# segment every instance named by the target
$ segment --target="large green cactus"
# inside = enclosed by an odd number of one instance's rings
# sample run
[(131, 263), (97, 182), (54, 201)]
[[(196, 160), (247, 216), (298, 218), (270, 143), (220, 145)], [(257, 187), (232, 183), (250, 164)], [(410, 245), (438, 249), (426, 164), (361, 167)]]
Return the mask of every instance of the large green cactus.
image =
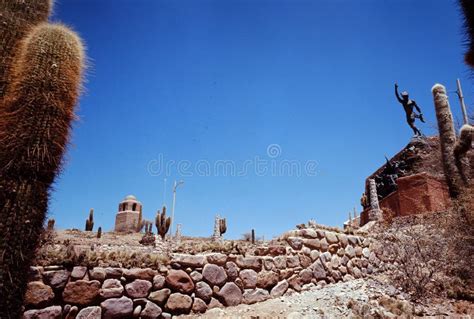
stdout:
[(158, 234), (162, 237), (163, 241), (169, 229), (171, 221), (170, 217), (166, 217), (166, 207), (164, 206), (162, 210), (161, 215), (159, 209), (155, 218), (155, 224)]
[(84, 59), (81, 41), (73, 32), (61, 25), (51, 25), (46, 23), (50, 8), (50, 0), (0, 0), (0, 160), (0, 318), (20, 318), (23, 298), (26, 287), (27, 275), (39, 240), (48, 206), (48, 193), (59, 171), (68, 140), (71, 124), (74, 118), (74, 106), (78, 99)]

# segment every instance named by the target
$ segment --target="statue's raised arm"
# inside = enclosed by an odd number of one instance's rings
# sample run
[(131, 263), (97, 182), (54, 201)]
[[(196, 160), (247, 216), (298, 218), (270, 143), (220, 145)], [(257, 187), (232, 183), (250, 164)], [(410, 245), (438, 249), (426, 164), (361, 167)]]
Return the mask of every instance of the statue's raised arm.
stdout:
[(398, 90), (398, 85), (399, 84), (395, 83), (395, 95), (397, 99), (401, 104), (403, 101), (400, 96)]

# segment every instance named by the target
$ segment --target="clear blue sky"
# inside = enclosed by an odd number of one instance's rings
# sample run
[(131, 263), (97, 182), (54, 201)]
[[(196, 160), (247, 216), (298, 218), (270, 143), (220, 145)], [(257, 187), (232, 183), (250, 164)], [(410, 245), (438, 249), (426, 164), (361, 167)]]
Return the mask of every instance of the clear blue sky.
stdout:
[[(214, 163), (218, 160), (234, 160), (237, 166), (258, 156), (268, 160), (267, 145), (280, 145), (281, 154), (274, 160), (317, 161), (317, 176), (258, 176), (252, 171), (245, 176), (202, 176), (182, 177), (173, 170), (168, 178), (167, 203), (171, 207), (171, 181), (184, 178), (186, 184), (178, 190), (176, 217), (186, 235), (207, 236), (212, 233), (214, 214), (219, 213), (228, 219), (228, 238), (236, 238), (252, 228), (269, 238), (312, 218), (323, 224), (341, 225), (355, 205), (358, 209), (365, 178), (384, 162), (384, 154), (393, 155), (408, 142), (412, 134), (404, 119), (404, 112), (394, 97), (393, 84), (398, 81), (402, 90), (407, 90), (422, 108), (428, 123), (420, 127), (426, 133), (434, 133), (435, 118), (430, 88), (437, 82), (445, 84), (453, 92), (457, 76), (462, 79), (468, 104), (474, 103), (473, 84), (468, 68), (464, 66), (460, 16), (454, 0), (276, 1), (233, 1), (57, 0), (53, 19), (71, 26), (80, 33), (87, 45), (90, 65), (78, 113), (81, 119), (75, 125), (67, 163), (55, 186), (49, 214), (55, 218), (59, 228), (83, 228), (89, 209), (95, 208), (95, 225), (112, 230), (119, 200), (132, 193), (143, 203), (145, 216), (151, 220), (163, 202), (163, 175), (151, 176), (148, 164), (163, 155), (166, 160)], [(455, 93), (450, 93), (454, 113), (459, 118), (459, 106)]]

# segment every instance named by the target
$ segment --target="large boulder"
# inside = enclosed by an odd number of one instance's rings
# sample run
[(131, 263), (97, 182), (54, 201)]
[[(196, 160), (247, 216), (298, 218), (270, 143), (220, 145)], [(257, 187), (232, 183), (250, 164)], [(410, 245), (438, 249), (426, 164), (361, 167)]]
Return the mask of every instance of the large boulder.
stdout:
[(257, 283), (257, 274), (254, 270), (250, 269), (245, 269), (241, 271), (240, 270), (239, 277), (242, 279), (243, 287), (247, 289), (252, 289), (256, 287)]
[(270, 289), (278, 283), (279, 279), (279, 275), (276, 273), (272, 271), (263, 271), (257, 274), (257, 287), (261, 288)]
[(338, 239), (336, 233), (332, 232), (329, 232), (329, 231), (325, 233), (325, 237), (328, 243), (330, 244), (334, 244), (338, 243)]
[(55, 271), (47, 271), (43, 273), (43, 278), (46, 283), (54, 289), (60, 289), (64, 288), (69, 278), (70, 274), (70, 272), (66, 270), (59, 270)]
[(174, 254), (173, 257), (172, 262), (178, 263), (179, 264), (184, 267), (188, 267), (197, 268), (203, 267), (207, 260), (206, 261), (206, 256), (202, 255), (198, 255), (178, 254)]
[(326, 275), (326, 270), (321, 261), (319, 260), (318, 260), (312, 264), (311, 267), (313, 270), (313, 275), (317, 280), (324, 279), (326, 278), (327, 274)]
[(101, 303), (101, 307), (103, 311), (103, 318), (105, 319), (132, 318), (133, 308), (133, 301), (129, 298), (125, 296), (119, 298), (113, 298), (105, 300)]
[(169, 312), (174, 314), (189, 313), (192, 307), (192, 298), (189, 296), (184, 294), (178, 293), (175, 293), (171, 294), (165, 306), (165, 309)]
[(207, 302), (209, 302), (212, 296), (213, 292), (212, 288), (206, 283), (204, 282), (198, 282), (196, 285), (195, 293), (197, 297), (198, 297)]
[(201, 299), (197, 297), (195, 297), (193, 301), (192, 310), (195, 313), (203, 313), (207, 310), (207, 306), (205, 302)]
[(299, 237), (289, 237), (286, 239), (288, 243), (292, 248), (296, 250), (300, 250), (302, 248), (303, 244), (303, 240)]
[(158, 274), (158, 272), (157, 271), (150, 268), (133, 268), (131, 269), (125, 269), (123, 273), (123, 276), (128, 279), (131, 280), (137, 279), (148, 280), (150, 281), (153, 280), (154, 276)]
[(124, 289), (119, 279), (106, 279), (102, 285), (102, 287), (100, 291), (100, 296), (104, 299), (121, 297), (123, 293)]
[(236, 260), (236, 264), (241, 268), (248, 269), (252, 269), (258, 271), (262, 270), (262, 260), (260, 257), (250, 256), (248, 257), (238, 256)]
[(76, 319), (101, 319), (102, 313), (102, 309), (98, 306), (91, 306), (89, 307), (88, 307), (81, 309), (75, 318)]
[(237, 265), (233, 262), (229, 261), (230, 262), (226, 262), (225, 267), (226, 272), (229, 279), (234, 280), (239, 276), (239, 269)]
[(151, 282), (150, 282), (146, 280), (137, 279), (132, 282), (126, 285), (125, 288), (126, 291), (128, 296), (135, 299), (136, 298), (142, 298), (147, 297), (150, 290), (152, 286)]
[(70, 277), (75, 280), (82, 279), (83, 279), (87, 271), (87, 267), (83, 266), (75, 266), (72, 271)]
[(28, 283), (27, 288), (24, 299), (24, 304), (36, 307), (43, 307), (50, 304), (54, 297), (55, 296), (52, 288), (40, 281), (33, 281)]
[(225, 264), (227, 260), (227, 255), (220, 253), (214, 253), (206, 255), (208, 263), (214, 264), (222, 266), (225, 265)]
[(62, 310), (61, 306), (51, 306), (46, 308), (37, 310), (29, 310), (24, 313), (22, 319), (60, 319), (62, 314)]
[(171, 290), (169, 288), (165, 288), (160, 290), (151, 292), (149, 296), (148, 295), (148, 299), (160, 305), (160, 306), (164, 305), (166, 301), (170, 295), (171, 294)]
[(258, 289), (248, 289), (244, 291), (243, 298), (243, 303), (248, 304), (253, 304), (255, 303), (264, 301), (270, 298), (270, 296), (268, 290), (256, 288)]
[(174, 269), (169, 271), (165, 281), (166, 281), (167, 286), (176, 291), (187, 294), (191, 293), (194, 289), (194, 283), (190, 276), (184, 271), (182, 270), (174, 270)]
[(63, 294), (63, 301), (66, 303), (86, 306), (94, 302), (98, 297), (100, 292), (101, 284), (99, 281), (95, 280), (92, 281), (80, 280), (69, 282), (64, 289)]
[(141, 311), (140, 318), (145, 319), (153, 319), (158, 318), (161, 314), (162, 313), (162, 309), (158, 306), (152, 302), (147, 302), (145, 308)]
[(100, 267), (95, 267), (89, 271), (89, 275), (90, 279), (102, 281), (105, 280), (106, 276), (106, 272), (104, 268)]
[(242, 300), (242, 293), (240, 289), (236, 284), (232, 282), (227, 282), (218, 293), (218, 296), (225, 306), (234, 306), (240, 304)]
[(274, 298), (282, 296), (286, 292), (289, 287), (287, 280), (282, 280), (284, 281), (281, 281), (272, 289), (270, 294), (272, 298)]
[(203, 269), (202, 274), (205, 281), (212, 285), (222, 286), (225, 282), (227, 279), (227, 275), (223, 267), (218, 266), (214, 264), (206, 264)]

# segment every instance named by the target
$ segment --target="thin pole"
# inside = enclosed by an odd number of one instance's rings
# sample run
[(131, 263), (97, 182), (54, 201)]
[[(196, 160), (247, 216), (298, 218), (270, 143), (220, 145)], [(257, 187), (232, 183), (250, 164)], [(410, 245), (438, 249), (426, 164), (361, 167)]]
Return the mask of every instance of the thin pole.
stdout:
[(180, 181), (178, 182), (175, 180), (173, 188), (173, 200), (172, 207), (171, 224), (171, 228), (170, 233), (172, 236), (173, 232), (174, 217), (176, 198), (176, 190), (178, 186), (184, 184), (184, 181)]
[(463, 117), (463, 124), (468, 124), (468, 118), (463, 94), (461, 86), (460, 79), (457, 79), (457, 93), (460, 101)]
[(164, 182), (163, 195), (163, 207), (165, 206), (166, 200), (166, 184), (167, 180), (168, 179), (164, 178)]

